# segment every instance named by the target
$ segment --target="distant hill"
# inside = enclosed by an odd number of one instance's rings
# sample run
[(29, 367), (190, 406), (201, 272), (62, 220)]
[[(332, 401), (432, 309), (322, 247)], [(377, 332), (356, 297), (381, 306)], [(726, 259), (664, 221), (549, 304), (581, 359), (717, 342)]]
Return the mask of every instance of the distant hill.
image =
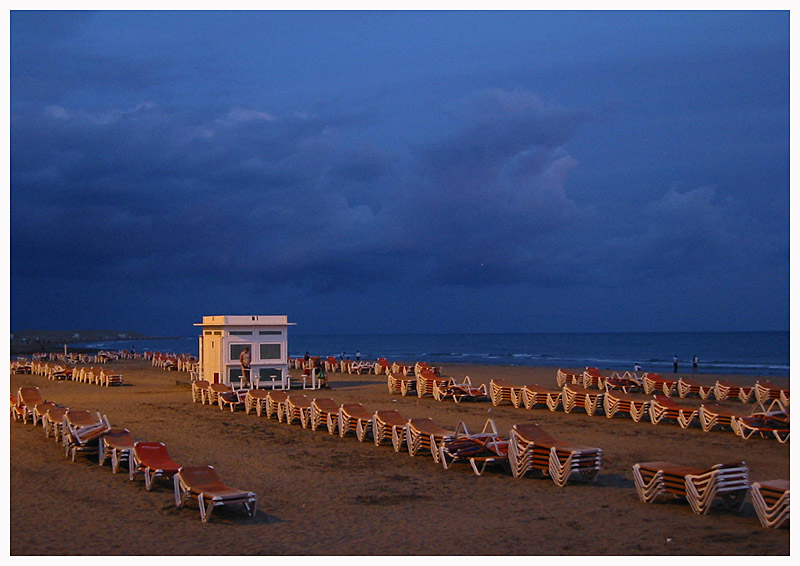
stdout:
[(146, 339), (151, 337), (137, 332), (109, 330), (22, 330), (11, 333), (11, 354), (17, 354), (30, 353), (38, 351), (48, 351), (57, 349), (65, 343), (87, 342), (117, 340)]

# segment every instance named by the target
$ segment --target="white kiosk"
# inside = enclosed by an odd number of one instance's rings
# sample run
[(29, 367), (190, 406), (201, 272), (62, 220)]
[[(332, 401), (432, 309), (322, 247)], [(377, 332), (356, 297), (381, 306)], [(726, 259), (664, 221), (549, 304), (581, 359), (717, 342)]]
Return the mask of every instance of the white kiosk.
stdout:
[(249, 348), (251, 356), (251, 382), (262, 388), (272, 388), (289, 389), (288, 342), (288, 327), (295, 323), (289, 323), (286, 315), (220, 315), (218, 316), (203, 316), (203, 322), (193, 324), (202, 328), (199, 344), (199, 359), (200, 379), (205, 379), (212, 383), (239, 384), (242, 372), (239, 357), (244, 348)]

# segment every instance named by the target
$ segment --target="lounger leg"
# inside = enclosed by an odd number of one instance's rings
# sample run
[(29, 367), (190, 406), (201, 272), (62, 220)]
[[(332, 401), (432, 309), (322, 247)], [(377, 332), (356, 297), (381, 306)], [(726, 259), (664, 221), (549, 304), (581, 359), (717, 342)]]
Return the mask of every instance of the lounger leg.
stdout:
[(392, 427), (392, 442), (393, 448), (395, 452), (399, 452), (404, 440), (405, 429), (397, 427)]
[(175, 505), (177, 509), (182, 509), (184, 502), (182, 490), (180, 484), (180, 480), (177, 473), (173, 477), (173, 483), (174, 491)]

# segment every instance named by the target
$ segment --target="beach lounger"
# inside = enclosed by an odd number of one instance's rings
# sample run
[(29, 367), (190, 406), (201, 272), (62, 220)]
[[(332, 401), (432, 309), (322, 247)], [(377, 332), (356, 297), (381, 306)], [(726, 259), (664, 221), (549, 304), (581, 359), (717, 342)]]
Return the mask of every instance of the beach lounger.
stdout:
[(339, 370), (339, 364), (335, 357), (329, 355), (324, 362), (324, 368), (326, 373), (331, 373), (335, 372)]
[(513, 477), (520, 478), (532, 471), (550, 477), (557, 486), (564, 487), (571, 477), (576, 475), (588, 481), (594, 481), (602, 466), (603, 450), (599, 448), (577, 445), (557, 440), (536, 423), (525, 423), (512, 426), (508, 449), (509, 462)]
[(731, 411), (726, 408), (715, 403), (707, 403), (701, 405), (698, 414), (701, 426), (704, 432), (708, 432), (716, 428), (734, 431), (732, 421), (737, 418), (746, 417), (747, 415), (736, 413)]
[(32, 414), (33, 424), (37, 425), (41, 424), (44, 428), (44, 419), (48, 410), (57, 406), (54, 402), (43, 402), (35, 405)]
[(103, 368), (100, 372), (98, 378), (98, 384), (106, 387), (115, 386), (119, 386), (123, 385), (123, 376), (109, 368)]
[(530, 410), (538, 406), (546, 406), (551, 412), (555, 412), (562, 402), (563, 391), (544, 387), (537, 384), (530, 384), (523, 387), (519, 396), (525, 408)]
[(232, 392), (232, 389), (228, 385), (221, 383), (211, 383), (207, 391), (207, 395), (206, 400), (209, 405), (220, 405), (220, 408), (222, 408), (219, 399), (220, 394)]
[(662, 392), (666, 396), (671, 396), (675, 391), (677, 384), (677, 380), (666, 379), (655, 373), (645, 373), (643, 377), (643, 385), (644, 393), (649, 395), (654, 393), (656, 391)]
[(227, 406), (231, 412), (235, 412), (236, 408), (245, 406), (245, 401), (248, 390), (244, 389), (226, 391), (217, 391), (217, 398), (220, 410), (224, 410)]
[(788, 407), (789, 403), (789, 388), (778, 386), (769, 381), (756, 381), (755, 388), (755, 397), (757, 402), (762, 404), (774, 399), (780, 399), (784, 405)]
[(604, 384), (605, 378), (597, 367), (587, 367), (582, 375), (581, 385), (585, 388), (592, 388), (605, 389)]
[(354, 374), (369, 374), (372, 369), (372, 363), (364, 361), (365, 362), (354, 362), (350, 364), (348, 369), (349, 373)]
[(110, 459), (111, 463), (112, 473), (116, 474), (122, 463), (127, 463), (129, 475), (131, 470), (131, 456), (135, 442), (128, 429), (120, 428), (112, 428), (100, 437), (100, 454), (99, 465), (103, 466), (106, 460)]
[(391, 369), (392, 373), (399, 374), (406, 376), (414, 376), (414, 367), (409, 365), (402, 364), (397, 362), (393, 362)]
[(434, 373), (427, 369), (423, 368), (416, 372), (417, 378), (417, 395), (421, 398), (425, 396), (433, 396), (434, 386), (437, 385), (442, 387), (454, 384), (454, 380), (449, 377), (443, 377)]
[(511, 404), (518, 409), (521, 404), (521, 400), (522, 386), (515, 385), (506, 380), (499, 379), (497, 380), (490, 380), (489, 392), (491, 401), (494, 406), (498, 406), (502, 404)]
[(252, 389), (246, 392), (244, 404), (246, 414), (250, 414), (251, 412), (255, 412), (257, 416), (261, 416), (261, 414), (265, 409), (266, 401), (268, 393), (266, 390), (260, 389)]
[(745, 462), (737, 462), (726, 464), (717, 464), (708, 468), (695, 468), (667, 462), (646, 462), (633, 465), (633, 473), (637, 494), (642, 502), (651, 503), (660, 496), (665, 495), (686, 498), (695, 514), (707, 514), (714, 501), (718, 498), (730, 509), (741, 510), (746, 496), (750, 488), (748, 467)]
[(353, 403), (349, 404), (342, 404), (339, 409), (339, 417), (338, 424), (340, 437), (345, 437), (348, 432), (353, 432), (361, 443), (364, 441), (367, 434), (372, 431), (372, 422), (373, 414), (366, 410), (362, 404), (358, 403)]
[(56, 406), (48, 409), (43, 420), (43, 426), (46, 438), (52, 434), (54, 437), (56, 442), (60, 442), (61, 440), (63, 425), (63, 418), (69, 408)]
[(768, 481), (754, 482), (751, 487), (751, 495), (754, 507), (762, 525), (769, 528), (778, 528), (789, 521), (790, 509), (790, 480), (769, 480)]
[(308, 428), (309, 422), (311, 415), (311, 400), (305, 395), (297, 394), (293, 394), (288, 396), (284, 405), (285, 409), (282, 416), (279, 411), (278, 419), (280, 423), (285, 419), (288, 424), (294, 424), (295, 420), (299, 421), (303, 428)]
[(714, 386), (707, 385), (703, 385), (689, 378), (681, 377), (677, 383), (677, 391), (680, 397), (683, 398), (694, 395), (699, 397), (704, 400), (708, 399), (714, 392)]
[(210, 395), (209, 390), (210, 386), (210, 382), (206, 380), (198, 380), (192, 382), (192, 399), (193, 403), (197, 403), (198, 401), (202, 404), (206, 404), (206, 399), (208, 398), (210, 403)]
[(385, 358), (379, 358), (373, 365), (373, 370), (376, 375), (381, 375), (390, 373), (390, 365)]
[[(81, 382), (88, 384), (94, 384), (96, 371), (94, 367), (85, 368), (81, 375)], [(99, 371), (96, 372), (99, 374)]]
[(33, 423), (33, 414), (34, 408), (37, 404), (45, 402), (38, 387), (32, 386), (23, 386), (18, 389), (17, 396), (18, 413), (23, 423), (27, 423), (28, 418), (30, 418)]
[(439, 446), (447, 439), (455, 435), (454, 431), (445, 429), (438, 425), (431, 418), (415, 418), (409, 420), (406, 426), (406, 442), (408, 450), (410, 456), (415, 456), (422, 451), (428, 451), (432, 455), (435, 462), (438, 463), (440, 458)]
[(475, 475), (480, 476), (489, 465), (497, 465), (508, 466), (508, 439), (500, 435), (493, 420), (488, 418), (481, 433), (470, 434), (464, 422), (458, 423), (454, 436), (443, 441), (439, 447), (440, 453), (440, 460), (445, 470), (449, 469), (454, 463), (462, 461), (469, 462)]
[(563, 369), (558, 369), (557, 374), (557, 384), (559, 388), (563, 388), (564, 385), (568, 384), (582, 384), (583, 380), (583, 374), (576, 374), (562, 370)]
[(621, 375), (617, 372), (612, 373), (610, 377), (605, 378), (603, 382), (603, 388), (607, 391), (620, 390), (624, 393), (641, 390), (643, 386), (642, 380), (634, 373), (626, 371)]
[(332, 398), (314, 398), (311, 403), (310, 423), (311, 429), (315, 431), (324, 424), (329, 434), (333, 435), (337, 430), (339, 418), (339, 406)]
[(605, 393), (601, 391), (592, 390), (578, 385), (568, 384), (563, 387), (562, 402), (564, 411), (568, 413), (577, 408), (583, 408), (589, 416), (594, 416), (602, 407)]
[(129, 474), (129, 480), (133, 481), (138, 473), (142, 473), (144, 476), (146, 490), (151, 492), (155, 478), (169, 478), (178, 472), (180, 465), (173, 461), (170, 457), (164, 444), (160, 442), (135, 442), (132, 457)]
[(288, 392), (281, 390), (274, 390), (269, 391), (266, 399), (265, 414), (268, 419), (275, 415), (282, 423), (283, 416), (283, 412), (285, 409), (285, 404), (288, 397)]
[(741, 386), (734, 384), (726, 380), (719, 380), (715, 383), (713, 392), (716, 400), (720, 401), (732, 398), (738, 398), (741, 402), (746, 403), (750, 402), (755, 390), (755, 387)]
[(407, 396), (409, 392), (416, 392), (416, 377), (407, 375), (399, 372), (390, 372), (387, 377), (387, 384), (390, 394), (394, 394), (399, 393), (403, 396)]
[(676, 422), (683, 428), (687, 428), (698, 418), (699, 410), (689, 407), (680, 406), (669, 397), (662, 395), (654, 395), (649, 407), (649, 413), (651, 424), (658, 424), (663, 420), (667, 420)]
[(56, 365), (48, 368), (47, 375), (48, 379), (56, 381), (65, 380), (70, 380), (72, 377), (73, 370), (66, 367), (62, 365)]
[(20, 404), (18, 395), (10, 394), (10, 409), (11, 415), (15, 421), (22, 420), (24, 413), (24, 406)]
[(782, 412), (772, 412), (770, 413), (757, 413), (741, 417), (734, 417), (731, 421), (731, 426), (734, 432), (743, 439), (748, 439), (756, 433), (763, 438), (768, 438), (772, 437), (776, 439), (781, 443), (786, 443), (790, 437), (790, 426), (788, 413)]
[(644, 416), (649, 414), (650, 399), (643, 400), (620, 391), (611, 390), (607, 390), (603, 400), (604, 411), (607, 418), (613, 418), (617, 413), (629, 416), (636, 422), (641, 422)]
[(220, 506), (236, 504), (242, 504), (251, 518), (255, 515), (257, 507), (257, 498), (255, 493), (232, 488), (222, 483), (212, 466), (181, 467), (173, 477), (176, 508), (181, 509), (189, 498), (195, 498), (198, 502), (202, 522), (208, 522), (214, 509)]
[(373, 440), (376, 446), (379, 446), (386, 437), (390, 438), (395, 452), (399, 452), (405, 442), (406, 426), (409, 420), (404, 417), (396, 410), (380, 410), (375, 412), (373, 416), (372, 427)]
[(414, 371), (415, 375), (419, 375), (420, 371), (426, 370), (431, 372), (438, 376), (441, 374), (441, 367), (435, 366), (431, 366), (426, 362), (417, 362), (414, 367)]
[(433, 392), (434, 398), (438, 401), (442, 401), (449, 398), (453, 399), (456, 404), (464, 400), (473, 401), (488, 400), (488, 396), (485, 383), (476, 387), (472, 385), (470, 378), (467, 375), (462, 383), (458, 383), (452, 382), (448, 383), (441, 380), (434, 381)]
[(76, 452), (82, 452), (99, 453), (100, 439), (111, 427), (105, 415), (101, 415), (99, 411), (93, 415), (90, 411), (82, 411), (68, 410), (63, 417), (63, 442), (65, 449), (65, 457), (70, 457), (74, 463)]

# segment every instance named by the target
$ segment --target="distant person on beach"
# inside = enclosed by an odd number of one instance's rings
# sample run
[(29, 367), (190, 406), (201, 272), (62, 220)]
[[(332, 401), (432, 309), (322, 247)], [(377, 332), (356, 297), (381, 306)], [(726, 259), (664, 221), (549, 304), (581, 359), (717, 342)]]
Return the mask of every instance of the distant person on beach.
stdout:
[(695, 373), (698, 371), (699, 357), (695, 354), (693, 357), (693, 369)]
[(638, 362), (634, 364), (634, 371), (638, 371), (637, 372), (641, 370), (641, 366)]
[(676, 354), (673, 358), (673, 363), (674, 373), (677, 373), (678, 371), (678, 358)]
[(360, 351), (357, 351), (356, 354), (356, 361), (360, 361)]
[(311, 359), (310, 358), (309, 352), (306, 352), (304, 356), (304, 361), (307, 362)]
[(246, 348), (240, 353), (239, 360), (241, 365), (242, 371), (242, 380), (243, 384), (249, 377), (251, 358), (250, 353), (250, 348)]

